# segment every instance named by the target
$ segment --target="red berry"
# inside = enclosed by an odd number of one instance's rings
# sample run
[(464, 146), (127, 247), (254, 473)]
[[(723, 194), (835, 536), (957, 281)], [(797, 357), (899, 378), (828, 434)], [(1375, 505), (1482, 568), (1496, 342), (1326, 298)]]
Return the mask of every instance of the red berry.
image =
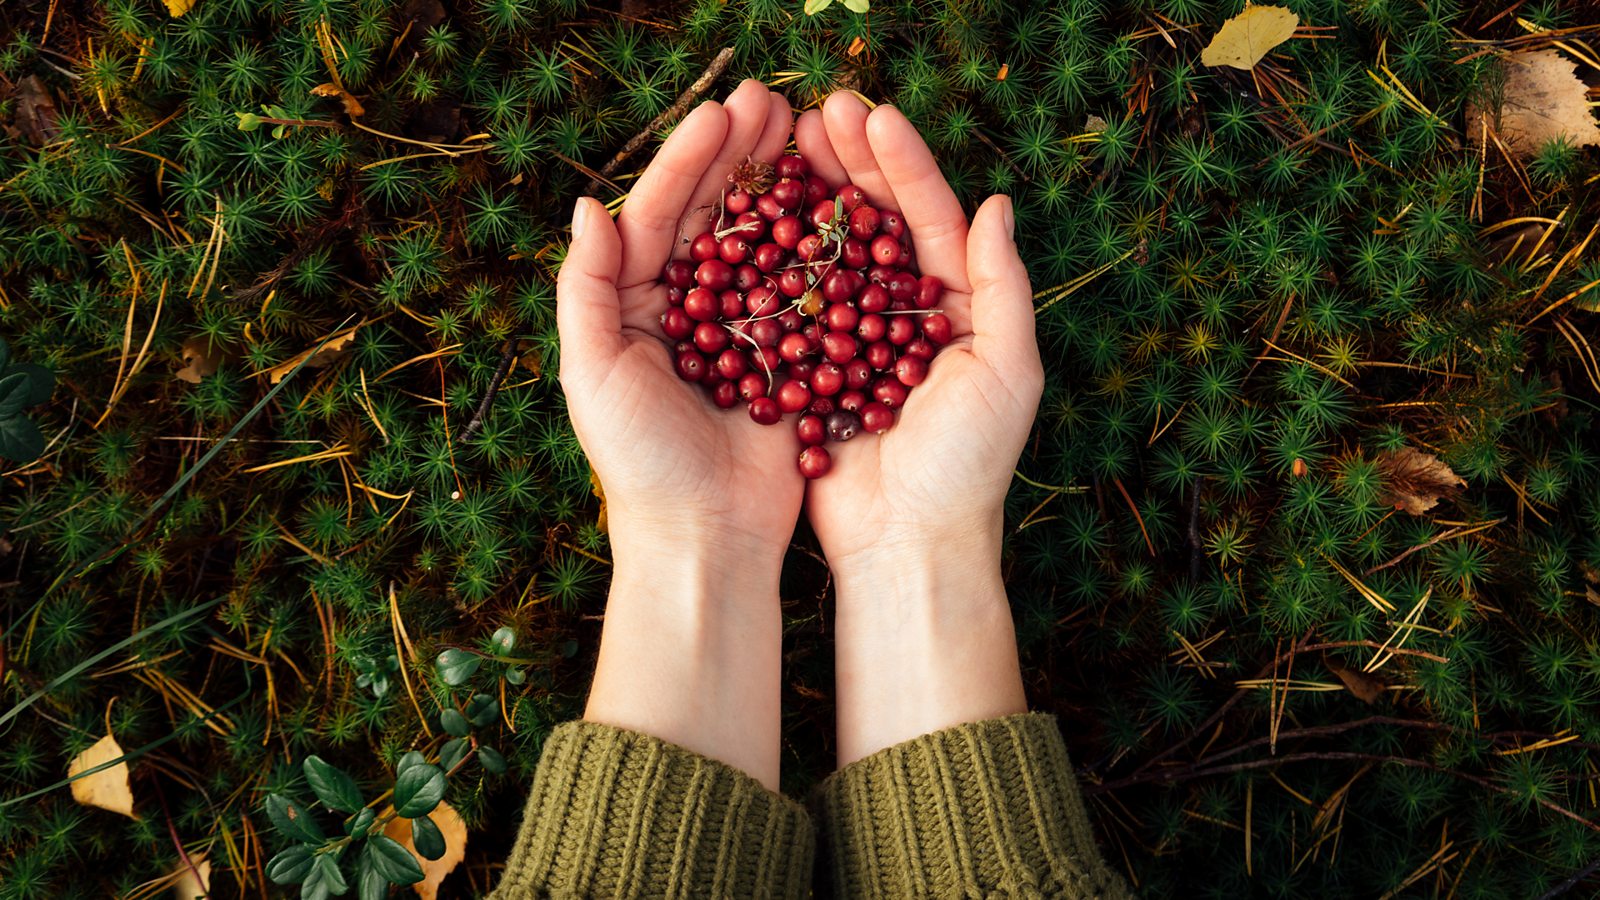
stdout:
[(802, 202), (803, 206), (809, 207), (832, 196), (832, 190), (822, 178), (811, 177), (804, 179), (804, 196)]
[(730, 288), (721, 292), (718, 296), (719, 306), (719, 312), (722, 318), (732, 320), (743, 316), (745, 309), (745, 302), (738, 291)]
[(860, 188), (852, 184), (846, 184), (838, 189), (837, 196), (843, 203), (844, 209), (848, 214), (867, 202), (865, 194)]
[(833, 268), (822, 278), (821, 287), (822, 293), (825, 299), (834, 304), (842, 304), (851, 299), (856, 287), (854, 273), (844, 269)]
[(785, 215), (775, 220), (771, 227), (771, 235), (773, 242), (785, 249), (794, 250), (804, 233), (801, 224), (797, 217), (790, 215)]
[(837, 362), (825, 361), (818, 364), (813, 371), (811, 379), (811, 387), (815, 394), (823, 396), (833, 396), (844, 388), (845, 376), (843, 368)]
[(845, 364), (845, 379), (846, 388), (858, 390), (867, 387), (873, 377), (873, 370), (871, 366), (864, 358), (854, 358)]
[(816, 363), (809, 358), (800, 362), (788, 364), (788, 374), (793, 378), (810, 383), (814, 372)]
[(705, 358), (698, 353), (691, 350), (685, 350), (678, 353), (675, 359), (675, 366), (677, 373), (682, 380), (692, 382), (699, 382), (705, 377), (707, 370)]
[(776, 182), (768, 192), (780, 206), (786, 210), (796, 209), (804, 198), (804, 186), (801, 181), (793, 178), (784, 178)]
[(786, 252), (785, 248), (774, 242), (769, 242), (758, 245), (753, 255), (753, 262), (758, 271), (765, 273), (771, 273), (781, 265)]
[(723, 381), (715, 386), (712, 392), (713, 403), (720, 409), (730, 409), (738, 403), (739, 399), (737, 387), (733, 381)]
[(714, 370), (730, 383), (735, 382), (748, 372), (748, 363), (746, 357), (740, 350), (731, 347), (720, 352), (715, 361)]
[(750, 290), (764, 281), (764, 276), (757, 267), (749, 263), (744, 263), (736, 267), (735, 274), (734, 289), (742, 292)]
[(825, 310), (824, 322), (831, 331), (847, 332), (855, 330), (861, 317), (856, 308), (847, 303), (837, 302), (832, 304)]
[(686, 294), (683, 307), (684, 312), (692, 319), (696, 321), (707, 322), (717, 318), (721, 311), (721, 303), (716, 293), (705, 288), (693, 288)]
[(668, 303), (672, 306), (681, 306), (687, 293), (686, 289), (675, 287), (667, 287), (667, 293)]
[(833, 221), (835, 210), (835, 202), (828, 200), (822, 200), (811, 207), (809, 219), (813, 227), (820, 229)]
[(805, 320), (799, 311), (790, 306), (777, 315), (777, 321), (786, 333), (799, 331), (803, 327)]
[(905, 233), (905, 226), (903, 218), (899, 212), (891, 210), (886, 210), (881, 212), (880, 221), (880, 230), (885, 234), (897, 239)]
[(805, 234), (799, 241), (795, 249), (796, 256), (802, 261), (811, 262), (821, 254), (824, 244), (820, 236), (813, 234)]
[(766, 228), (765, 222), (758, 212), (746, 212), (735, 217), (733, 228), (728, 230), (729, 235), (755, 240), (761, 237)]
[(924, 337), (917, 337), (907, 343), (902, 350), (902, 355), (920, 359), (926, 362), (932, 360), (937, 351), (934, 345)]
[(780, 339), (777, 346), (780, 358), (785, 362), (793, 364), (800, 362), (814, 350), (813, 342), (803, 334), (798, 332), (785, 333)]
[(919, 386), (926, 379), (928, 372), (928, 365), (927, 361), (916, 356), (906, 355), (897, 360), (895, 364), (895, 377), (908, 388)]
[(893, 346), (886, 341), (881, 340), (869, 344), (863, 352), (863, 357), (873, 369), (881, 371), (888, 370), (893, 364), (895, 356)]
[(711, 322), (705, 322), (699, 324), (695, 329), (693, 338), (696, 348), (700, 351), (707, 354), (717, 354), (728, 348), (731, 340), (728, 330), (720, 324)]
[(880, 265), (889, 266), (898, 263), (901, 253), (900, 246), (896, 238), (887, 234), (881, 234), (872, 239), (869, 249), (872, 260)]
[(761, 347), (748, 351), (752, 369), (776, 374), (781, 366), (781, 361), (775, 348), (769, 347)]
[(871, 240), (878, 230), (880, 222), (879, 212), (872, 207), (863, 205), (850, 212), (848, 222), (850, 234), (855, 238), (864, 241)]
[(766, 395), (768, 387), (768, 381), (763, 373), (759, 371), (750, 371), (737, 380), (737, 393), (740, 399), (749, 402)]
[(681, 340), (689, 338), (695, 331), (695, 322), (681, 307), (669, 307), (662, 315), (660, 320), (663, 332), (668, 338), (675, 340)]
[(815, 479), (826, 475), (831, 468), (831, 457), (823, 446), (818, 445), (805, 447), (801, 452), (798, 458), (798, 467), (802, 475), (808, 479)]
[(797, 268), (789, 268), (781, 271), (777, 278), (777, 283), (780, 293), (792, 298), (801, 296), (807, 288), (804, 270)]
[(810, 412), (820, 417), (824, 417), (833, 412), (835, 408), (835, 404), (832, 398), (819, 396), (814, 398), (810, 408)]
[(856, 413), (846, 410), (838, 410), (826, 417), (825, 423), (827, 427), (828, 437), (832, 440), (843, 442), (851, 439), (861, 431), (862, 423), (860, 416)]
[(942, 296), (944, 288), (942, 282), (938, 277), (931, 275), (923, 275), (917, 281), (917, 290), (914, 303), (919, 309), (929, 309), (937, 306)]
[(812, 398), (811, 392), (806, 385), (799, 381), (791, 379), (779, 385), (775, 393), (775, 399), (781, 411), (785, 413), (795, 413), (806, 409), (810, 405)]
[(725, 193), (723, 202), (725, 211), (735, 216), (750, 211), (754, 205), (754, 199), (751, 194), (741, 189), (735, 188)]
[(842, 365), (857, 355), (859, 343), (852, 334), (842, 331), (829, 331), (822, 336), (821, 344), (824, 355), (831, 361)]
[(767, 316), (777, 313), (780, 308), (780, 301), (777, 296), (777, 292), (774, 287), (762, 284), (751, 289), (745, 294), (744, 303), (744, 309), (751, 316)]
[(784, 334), (781, 326), (773, 319), (758, 319), (749, 324), (749, 335), (757, 347), (767, 348), (776, 346)]
[(852, 269), (863, 269), (870, 263), (870, 256), (867, 243), (850, 236), (843, 243), (841, 249), (841, 260), (844, 265)]
[(876, 434), (881, 434), (887, 431), (894, 423), (895, 415), (892, 410), (880, 403), (874, 401), (866, 404), (859, 410), (864, 430)]
[(874, 384), (872, 388), (872, 395), (875, 400), (891, 410), (898, 408), (904, 404), (908, 394), (908, 388), (894, 376), (882, 376)]
[(899, 346), (904, 345), (915, 336), (916, 326), (909, 315), (895, 315), (890, 318), (887, 329), (887, 339), (892, 345)]
[(810, 167), (804, 157), (797, 154), (785, 154), (778, 159), (774, 165), (775, 174), (782, 178), (802, 178), (810, 173)]
[(726, 262), (718, 258), (702, 261), (696, 270), (695, 277), (698, 284), (710, 290), (719, 291), (727, 289), (732, 286), (734, 275), (732, 267)]
[(777, 220), (785, 214), (785, 210), (771, 194), (760, 194), (756, 199), (755, 210), (760, 217), (769, 222)]
[(695, 263), (699, 263), (716, 258), (718, 254), (718, 240), (713, 233), (708, 231), (700, 234), (691, 241), (689, 250), (691, 258)]
[(797, 422), (797, 435), (804, 446), (815, 446), (824, 443), (827, 438), (826, 427), (822, 416), (809, 412), (800, 416)]
[(836, 405), (840, 409), (858, 413), (868, 401), (864, 393), (858, 390), (851, 390), (841, 393), (836, 399)]
[(893, 302), (911, 303), (918, 295), (919, 286), (916, 277), (904, 271), (896, 273), (888, 279), (885, 285)]
[(887, 317), (873, 313), (859, 316), (859, 320), (855, 330), (858, 337), (864, 342), (871, 343), (883, 339), (887, 329)]
[(936, 346), (942, 346), (950, 342), (953, 336), (953, 327), (950, 319), (942, 313), (936, 313), (923, 318), (921, 325), (922, 334)]
[(719, 256), (725, 262), (731, 265), (736, 265), (743, 262), (749, 257), (751, 249), (748, 243), (742, 236), (735, 234), (729, 234), (719, 242)]
[(694, 267), (690, 262), (683, 260), (671, 260), (666, 265), (663, 272), (663, 279), (669, 286), (685, 290), (695, 286)]
[(781, 411), (775, 400), (764, 396), (760, 396), (751, 401), (749, 405), (749, 413), (751, 418), (759, 424), (766, 425), (776, 424), (781, 418)]
[(878, 313), (888, 310), (891, 304), (891, 299), (887, 289), (880, 284), (874, 283), (868, 283), (858, 294), (856, 301), (859, 310), (864, 313)]

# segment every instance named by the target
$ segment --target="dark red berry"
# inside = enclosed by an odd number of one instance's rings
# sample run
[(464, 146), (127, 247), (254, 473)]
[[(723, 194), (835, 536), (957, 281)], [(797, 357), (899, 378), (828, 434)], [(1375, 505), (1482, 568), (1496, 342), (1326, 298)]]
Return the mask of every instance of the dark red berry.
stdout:
[(714, 404), (721, 409), (730, 409), (738, 403), (739, 399), (737, 387), (733, 381), (723, 381), (712, 390), (712, 399)]
[(823, 417), (809, 412), (799, 417), (796, 428), (797, 434), (802, 444), (808, 446), (815, 446), (824, 443), (827, 438), (827, 431)]
[(908, 394), (908, 388), (894, 376), (882, 376), (873, 384), (872, 391), (873, 399), (892, 410), (898, 408), (904, 404)]
[(795, 413), (806, 409), (810, 405), (812, 398), (811, 392), (806, 385), (799, 381), (791, 379), (779, 385), (775, 393), (775, 399), (781, 411), (785, 413)]
[(735, 273), (734, 289), (742, 292), (750, 290), (764, 281), (764, 276), (757, 267), (749, 263), (744, 263), (736, 266)]
[(910, 316), (902, 315), (895, 315), (890, 318), (887, 329), (887, 341), (896, 346), (901, 346), (910, 341), (915, 335), (916, 325)]
[(810, 412), (820, 417), (824, 417), (833, 412), (835, 408), (835, 404), (832, 398), (818, 396), (814, 398), (810, 408)]
[(759, 239), (766, 229), (765, 221), (757, 212), (748, 212), (736, 216), (733, 227), (729, 229), (728, 234), (753, 240)]
[(848, 332), (840, 331), (829, 331), (822, 336), (821, 345), (824, 355), (831, 361), (842, 365), (857, 355), (859, 343), (853, 335)]
[(798, 332), (785, 333), (780, 339), (777, 346), (780, 358), (785, 362), (793, 364), (800, 362), (814, 350), (813, 342), (803, 334)]
[(848, 222), (850, 234), (861, 241), (867, 241), (873, 238), (879, 229), (880, 219), (878, 211), (872, 207), (863, 205), (850, 212)]
[(718, 240), (712, 232), (704, 232), (694, 238), (690, 245), (690, 257), (695, 263), (699, 263), (716, 258), (719, 250)]
[(905, 226), (903, 218), (899, 212), (891, 210), (883, 210), (880, 216), (880, 230), (886, 235), (898, 239), (905, 233)]
[(730, 288), (721, 292), (718, 296), (719, 304), (719, 312), (722, 318), (732, 320), (743, 316), (745, 309), (745, 301), (738, 291)]
[(687, 293), (686, 289), (675, 287), (667, 287), (667, 293), (668, 303), (672, 306), (681, 306)]
[(765, 348), (776, 347), (779, 341), (784, 335), (782, 328), (774, 319), (758, 319), (749, 324), (749, 334), (756, 346)]
[(744, 353), (737, 349), (731, 347), (720, 352), (716, 358), (714, 369), (719, 375), (730, 382), (735, 382), (748, 372), (748, 363)]
[(731, 341), (730, 335), (727, 329), (719, 323), (709, 322), (699, 323), (695, 329), (693, 338), (696, 348), (703, 353), (710, 355), (717, 354), (728, 348)]
[(886, 288), (877, 283), (869, 283), (861, 290), (856, 299), (858, 309), (864, 313), (878, 313), (888, 310), (891, 304), (891, 298)]
[(774, 347), (767, 346), (758, 348), (748, 351), (752, 369), (776, 374), (781, 366), (781, 361)]
[(694, 265), (684, 260), (672, 260), (667, 263), (663, 272), (663, 279), (669, 286), (685, 290), (695, 286)]
[(953, 336), (953, 327), (949, 318), (940, 312), (923, 318), (921, 328), (923, 335), (936, 346), (942, 346), (950, 342)]
[(915, 387), (923, 383), (927, 376), (928, 370), (928, 365), (927, 361), (916, 356), (906, 355), (897, 360), (895, 364), (895, 377), (907, 388)]
[(821, 478), (831, 470), (831, 457), (823, 446), (818, 445), (805, 447), (798, 456), (798, 468), (802, 475), (808, 479)]
[(729, 234), (719, 242), (719, 256), (725, 262), (731, 265), (742, 263), (749, 257), (751, 250), (749, 243), (742, 236), (735, 234)]
[(848, 214), (867, 202), (865, 194), (860, 188), (852, 184), (846, 184), (838, 189), (837, 196), (843, 203), (844, 209)]
[(894, 423), (895, 414), (887, 407), (880, 403), (874, 401), (866, 404), (861, 408), (860, 413), (863, 429), (874, 434), (881, 434), (887, 431)]
[(786, 211), (770, 193), (760, 195), (756, 198), (755, 211), (765, 220), (770, 222), (778, 219), (784, 215)]
[(792, 298), (801, 296), (807, 288), (804, 270), (797, 268), (789, 268), (781, 271), (777, 278), (777, 284), (781, 293)]
[(887, 317), (873, 313), (860, 316), (855, 330), (858, 337), (864, 342), (871, 343), (883, 339), (887, 329)]
[(810, 383), (815, 369), (815, 362), (809, 359), (803, 361), (789, 364), (788, 371), (790, 377)]
[(938, 277), (924, 274), (917, 281), (917, 290), (914, 304), (921, 309), (930, 309), (936, 306), (942, 297), (944, 287), (942, 282)]
[(890, 266), (898, 263), (901, 251), (900, 246), (896, 238), (887, 234), (881, 234), (873, 238), (869, 246), (869, 250), (872, 260), (879, 265)]
[(834, 304), (842, 304), (850, 300), (856, 287), (854, 273), (844, 269), (833, 268), (822, 278), (821, 287), (824, 298)]
[(852, 269), (861, 269), (867, 267), (870, 261), (870, 256), (867, 243), (852, 237), (846, 239), (841, 246), (841, 260), (844, 265)]
[(936, 353), (936, 347), (924, 337), (915, 337), (902, 348), (902, 355), (920, 359), (924, 361), (931, 361)]
[(749, 408), (750, 417), (759, 424), (766, 425), (776, 424), (781, 418), (781, 411), (775, 400), (762, 396), (750, 401)]
[(705, 358), (698, 353), (691, 350), (686, 350), (678, 353), (675, 359), (676, 372), (683, 381), (698, 382), (704, 378), (707, 372), (707, 366)]
[(838, 410), (828, 416), (825, 421), (829, 439), (842, 442), (849, 440), (861, 432), (862, 424), (861, 418), (857, 413), (846, 410)]
[(820, 229), (832, 222), (836, 211), (834, 202), (829, 200), (822, 200), (811, 207), (809, 216), (811, 225), (816, 228)]
[(855, 412), (859, 412), (869, 400), (862, 391), (856, 390), (842, 392), (836, 399), (836, 404), (839, 409)]
[(797, 154), (785, 154), (778, 159), (774, 166), (776, 175), (781, 178), (802, 178), (810, 173), (810, 168), (805, 158)]
[(822, 252), (825, 243), (817, 234), (806, 234), (799, 241), (795, 249), (796, 256), (803, 261), (810, 262), (817, 258)]
[(848, 361), (845, 365), (846, 388), (859, 390), (868, 386), (873, 376), (873, 369), (866, 360), (859, 357)]
[(783, 178), (774, 184), (768, 193), (784, 210), (792, 210), (799, 206), (804, 196), (804, 185), (800, 180), (792, 178)]
[(894, 274), (885, 285), (893, 302), (910, 303), (917, 297), (919, 288), (917, 278), (908, 272), (901, 271)]
[(892, 367), (895, 356), (893, 346), (886, 341), (881, 340), (869, 344), (863, 352), (863, 357), (874, 370), (885, 371)]
[(803, 326), (805, 322), (804, 318), (800, 312), (791, 306), (783, 310), (777, 317), (777, 321), (786, 333), (799, 331)]
[(660, 320), (664, 334), (669, 338), (675, 340), (682, 340), (691, 337), (695, 329), (695, 322), (681, 307), (669, 307), (662, 315)]
[(749, 371), (737, 380), (737, 393), (740, 399), (749, 402), (766, 395), (768, 388), (768, 381), (763, 373), (759, 371)]
[(809, 177), (804, 180), (804, 196), (802, 202), (803, 207), (810, 207), (832, 196), (832, 190), (821, 178)]
[(693, 288), (686, 294), (683, 307), (684, 312), (695, 321), (707, 322), (719, 317), (721, 310), (721, 303), (716, 293), (705, 288)]
[(857, 309), (847, 303), (837, 302), (826, 308), (824, 315), (824, 322), (831, 331), (848, 332), (855, 330), (861, 317)]
[(695, 276), (697, 283), (701, 286), (714, 291), (721, 291), (729, 288), (733, 285), (734, 271), (730, 265), (719, 258), (714, 258), (700, 263), (696, 270)]
[(726, 212), (735, 216), (750, 211), (754, 205), (754, 199), (751, 194), (735, 187), (724, 195), (724, 208)]
[(775, 314), (779, 311), (781, 304), (774, 287), (763, 284), (752, 288), (745, 294), (744, 303), (744, 309), (750, 316), (767, 316)]
[(818, 364), (813, 371), (811, 379), (811, 386), (814, 393), (821, 396), (833, 396), (844, 388), (845, 377), (843, 367), (837, 363), (829, 361), (825, 361)]
[(763, 273), (770, 273), (774, 271), (781, 265), (786, 254), (786, 249), (774, 242), (759, 244), (753, 255), (753, 261), (756, 268)]

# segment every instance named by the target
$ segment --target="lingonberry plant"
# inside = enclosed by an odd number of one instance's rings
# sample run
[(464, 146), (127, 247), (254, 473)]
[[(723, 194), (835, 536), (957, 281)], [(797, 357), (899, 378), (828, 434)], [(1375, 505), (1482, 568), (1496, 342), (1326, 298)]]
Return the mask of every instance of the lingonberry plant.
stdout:
[[(1581, 131), (1521, 147), (1501, 110), (1515, 53), (1556, 53), (1580, 89), (1596, 82), (1593, 4), (1587, 1), (1285, 0), (1301, 27), (1249, 71), (1201, 64), (1201, 50), (1243, 0), (879, 0), (863, 15), (838, 2), (808, 17), (800, 0), (678, 0), (649, 6), (553, 1), (65, 0), (0, 6), (0, 327), (11, 356), (56, 374), (48, 403), (24, 406), (44, 453), (0, 465), (0, 900), (154, 895), (202, 855), (216, 896), (272, 894), (266, 860), (348, 839), (333, 864), (353, 892), (366, 847), (308, 783), (310, 756), (347, 772), (377, 821), (406, 753), (437, 769), (471, 840), (442, 895), (486, 893), (503, 858), (548, 728), (580, 711), (610, 565), (602, 496), (571, 430), (555, 377), (555, 287), (575, 197), (621, 198), (684, 106), (758, 76), (806, 110), (837, 88), (894, 104), (919, 127), (968, 211), (996, 190), (1013, 196), (1017, 239), (1034, 284), (1046, 391), (1007, 506), (1005, 567), (1033, 706), (1060, 714), (1102, 845), (1146, 897), (1592, 896), (1600, 839), (1589, 785), (1600, 758), (1600, 464), (1596, 151)], [(803, 531), (784, 574), (786, 787), (799, 794), (830, 768), (829, 581)], [(137, 819), (76, 804), (63, 782), (69, 761), (109, 732), (127, 753)], [(783, 410), (777, 384), (759, 407), (820, 449), (871, 423)], [(265, 803), (277, 794), (310, 815), (326, 841), (278, 834)], [(825, 307), (766, 350), (806, 339), (815, 401)], [(792, 265), (826, 195), (798, 205), (780, 267)], [(863, 284), (829, 326), (861, 341)], [(852, 225), (835, 203), (830, 235)]]
[(937, 308), (944, 287), (936, 276), (914, 274), (910, 235), (899, 212), (873, 208), (856, 185), (830, 186), (811, 172), (803, 156), (788, 153), (775, 163), (749, 159), (732, 170), (709, 229), (687, 240), (687, 259), (671, 259), (662, 273), (669, 305), (661, 316), (662, 332), (672, 341), (675, 369), (681, 379), (702, 385), (716, 406), (727, 410), (744, 401), (752, 419), (763, 425), (776, 424), (784, 414), (797, 414), (798, 469), (807, 478), (821, 478), (832, 467), (826, 441), (847, 441), (864, 430), (878, 435), (890, 429), (910, 390), (925, 381), (931, 359), (952, 337), (951, 320)]

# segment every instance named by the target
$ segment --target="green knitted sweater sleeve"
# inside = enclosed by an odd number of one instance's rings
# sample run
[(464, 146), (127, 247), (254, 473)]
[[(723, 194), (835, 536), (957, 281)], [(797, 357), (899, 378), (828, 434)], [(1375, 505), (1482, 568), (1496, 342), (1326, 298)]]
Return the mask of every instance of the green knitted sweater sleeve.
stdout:
[(512, 853), (491, 900), (561, 897), (801, 897), (808, 893), (815, 838), (803, 806), (771, 791), (743, 772), (656, 738), (582, 720), (557, 726), (547, 740)]
[(1109, 869), (1098, 853), (1060, 732), (1052, 715), (1022, 714), (952, 727), (886, 749), (840, 769), (819, 787), (814, 800), (822, 825), (823, 893), (846, 897), (1121, 898), (1132, 896), (1123, 880)]

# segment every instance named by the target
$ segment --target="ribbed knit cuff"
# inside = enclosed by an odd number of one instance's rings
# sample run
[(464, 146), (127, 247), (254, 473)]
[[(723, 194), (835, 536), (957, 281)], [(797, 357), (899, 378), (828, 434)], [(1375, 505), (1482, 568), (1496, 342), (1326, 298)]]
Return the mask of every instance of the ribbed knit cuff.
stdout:
[(648, 736), (590, 722), (572, 722), (556, 727), (546, 743), (517, 840), (493, 900), (553, 897), (802, 897), (807, 890), (813, 859), (814, 837), (803, 806), (768, 790), (749, 775), (675, 745)]
[(1063, 741), (1053, 716), (1030, 713), (956, 726), (891, 747), (844, 767), (819, 786), (815, 799), (822, 826), (825, 889), (840, 897), (1087, 898), (1131, 898), (1124, 881), (1105, 866), (1095, 844)]

